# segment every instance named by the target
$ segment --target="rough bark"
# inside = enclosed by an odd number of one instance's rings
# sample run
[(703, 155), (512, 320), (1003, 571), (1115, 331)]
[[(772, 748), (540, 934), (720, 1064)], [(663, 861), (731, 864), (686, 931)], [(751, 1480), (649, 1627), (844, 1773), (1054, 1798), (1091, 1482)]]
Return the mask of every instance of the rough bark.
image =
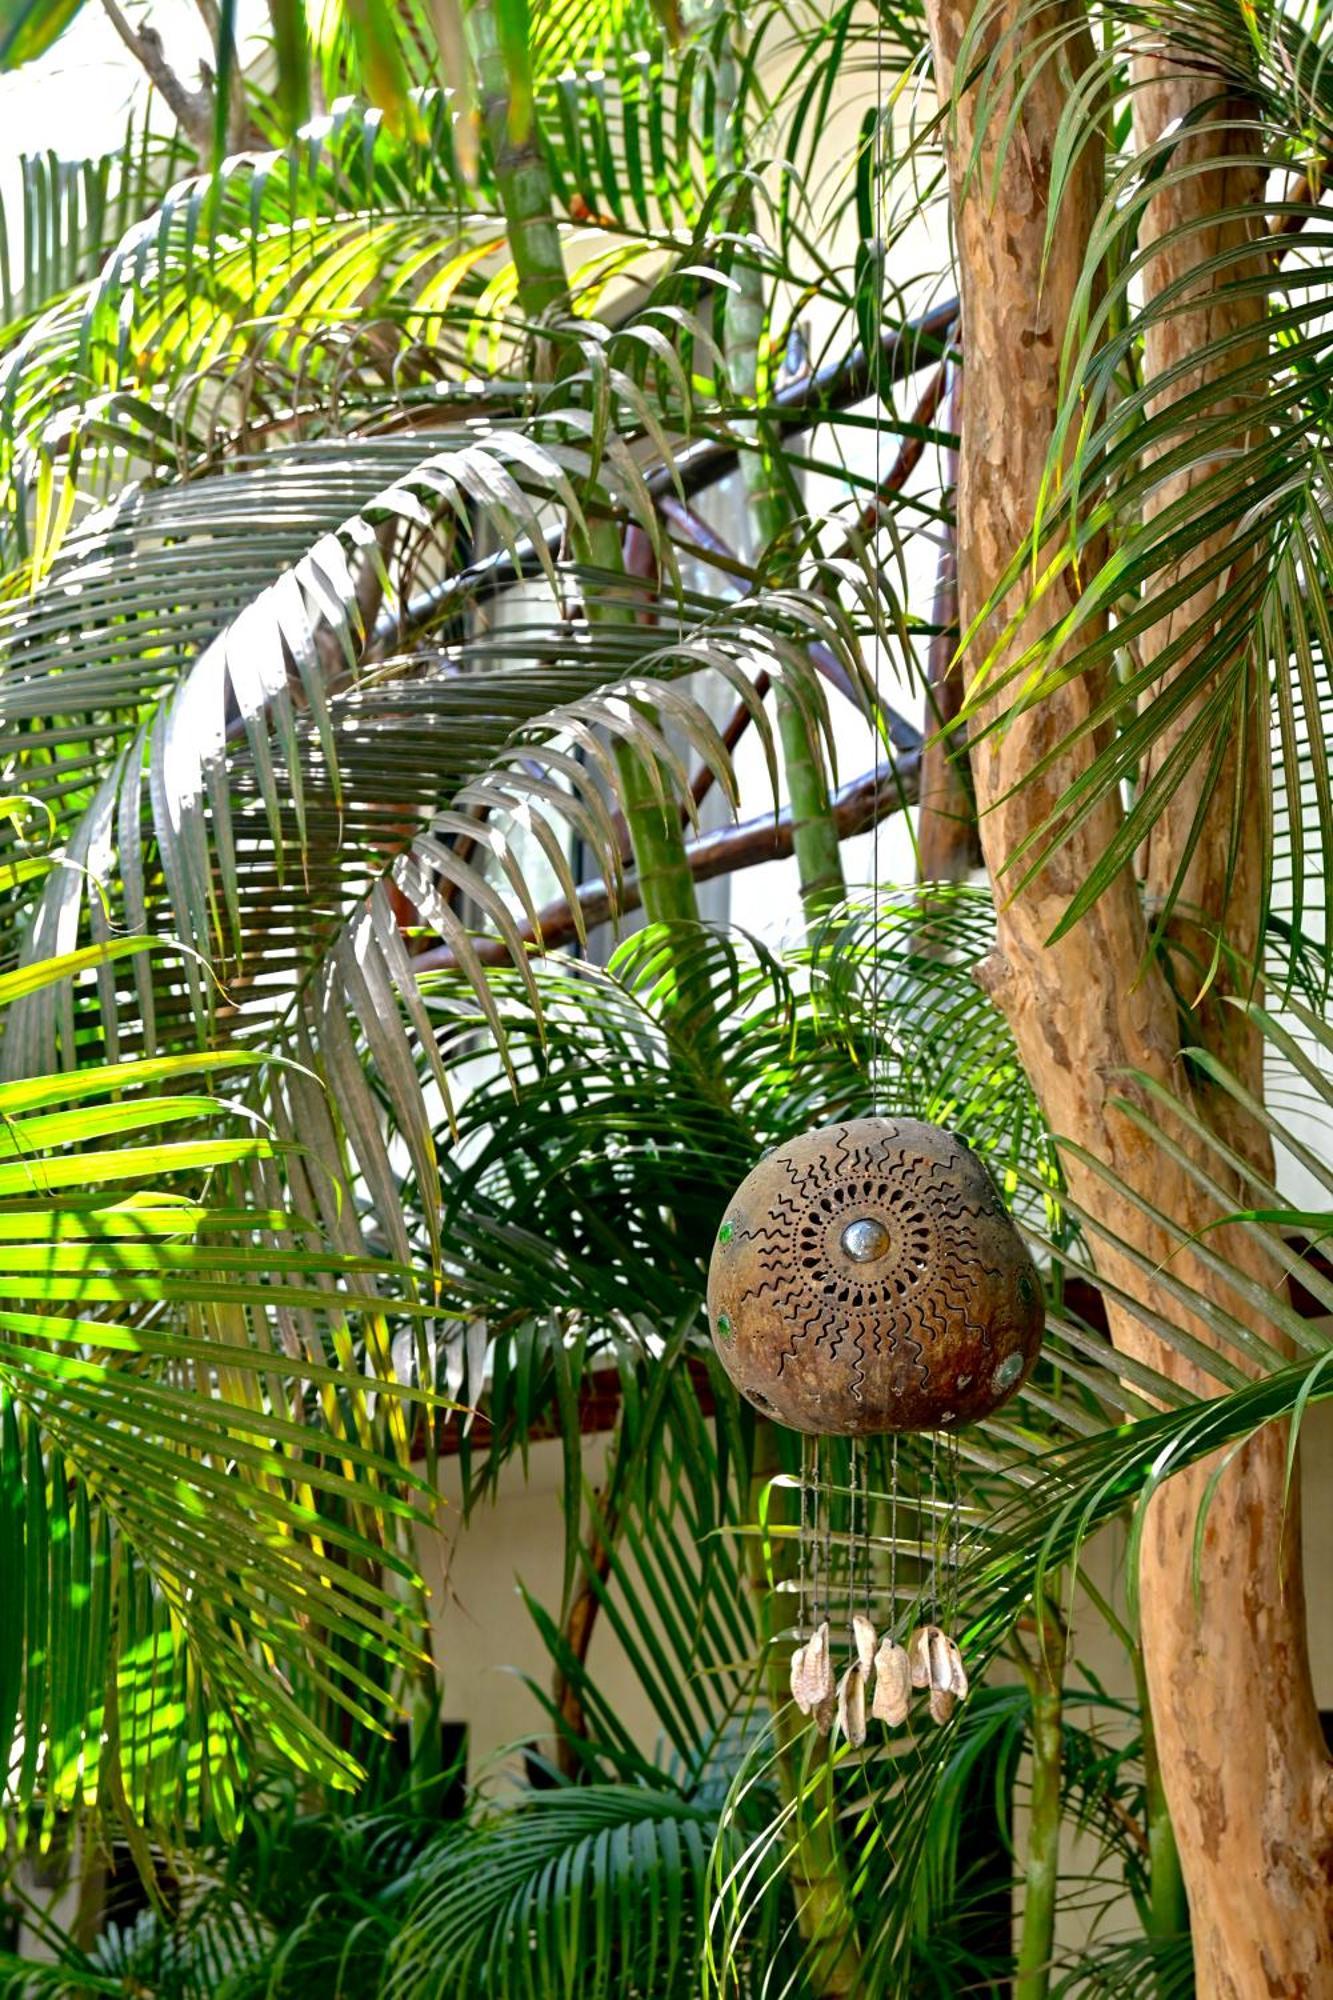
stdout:
[[(1270, 1428), (1239, 1455), (1217, 1487), (1203, 1540), (1198, 1597), (1189, 1581), (1193, 1526), (1212, 1466), (1172, 1479), (1152, 1507), (1142, 1555), (1143, 1642), (1158, 1748), (1189, 1890), (1200, 2000), (1312, 1999), (1333, 1994), (1329, 1875), (1333, 1852), (1329, 1776), (1310, 1685), (1297, 1537), (1282, 1525), (1284, 1435)], [(1028, 69), (1020, 106), (1011, 87), (978, 135), (974, 94), (964, 89), (949, 139), (965, 355), (959, 497), (959, 590), (964, 630), (978, 614), (1032, 521), (1052, 435), (1062, 338), (1103, 183), (1100, 148), (1088, 145), (1050, 216), (1051, 151), (1064, 103), (1094, 56), (1085, 21), (1073, 5), (1033, 9), (1009, 0), (988, 13), (988, 40), (1007, 35), (1005, 62), (1065, 30), (1061, 59)], [(1211, 1220), (1205, 1196), (1116, 1106), (1131, 1067), (1184, 1091), (1176, 1002), (1159, 968), (1143, 968), (1147, 935), (1138, 884), (1122, 873), (1073, 932), (1048, 945), (1052, 927), (1119, 825), (1119, 801), (1109, 796), (1018, 897), (1000, 898), (998, 947), (986, 982), (1014, 1030), (1022, 1059), (1055, 1132), (1088, 1147), (1130, 1188), (1191, 1231)], [(1020, 784), (1044, 752), (1067, 740), (1104, 691), (1095, 672), (1073, 680), (972, 752), (984, 852), (992, 876), (1098, 750), (1095, 735), (1068, 749), (1040, 782)], [(1216, 1280), (1071, 1155), (1070, 1190), (1108, 1232), (1096, 1243), (1099, 1268), (1131, 1297), (1144, 1297), (1145, 1282), (1118, 1246), (1131, 1244), (1216, 1295)], [(958, 0), (928, 0), (940, 95), (950, 96), (969, 10)], [(1108, 1313), (1115, 1342), (1182, 1380), (1186, 1366), (1123, 1305)], [(1023, 648), (1069, 606), (1069, 579), (1011, 641)], [(977, 632), (973, 662), (978, 665), (1005, 630), (1001, 612)]]
[(193, 91), (183, 84), (166, 60), (161, 39), (156, 30), (147, 24), (136, 30), (130, 23), (115, 0), (103, 0), (104, 9), (120, 39), (136, 58), (176, 119), (182, 133), (203, 162), (211, 158), (214, 115), (212, 91), (205, 86)]
[[(959, 634), (956, 535), (953, 520), (949, 520), (940, 549), (932, 621), (935, 627), (928, 653), (925, 728), (927, 739), (922, 758), (921, 796), (917, 830), (918, 870), (922, 882), (965, 881), (981, 863), (981, 848), (968, 771), (965, 735), (958, 723), (965, 686), (956, 655)], [(948, 425), (956, 431), (961, 403), (959, 374), (952, 370), (948, 398)], [(957, 480), (957, 455), (951, 448), (944, 455), (945, 503), (953, 501)]]
[[(1259, 290), (1237, 291), (1239, 281), (1260, 275), (1269, 260), (1263, 199), (1267, 174), (1252, 162), (1258, 145), (1254, 107), (1234, 93), (1220, 98), (1218, 77), (1199, 74), (1181, 52), (1149, 45), (1135, 59), (1134, 131), (1141, 150), (1156, 143), (1182, 120), (1190, 121), (1171, 151), (1169, 184), (1149, 202), (1140, 231), (1140, 247), (1154, 246), (1143, 273), (1148, 299), (1170, 298), (1169, 308), (1146, 321), (1144, 379), (1165, 384), (1147, 403), (1150, 415), (1161, 415), (1183, 397), (1204, 395), (1217, 374), (1237, 369), (1263, 353), (1265, 301)], [(1259, 964), (1261, 910), (1269, 840), (1267, 689), (1258, 676), (1226, 732), (1225, 756), (1203, 805), (1203, 835), (1185, 869), (1170, 933), (1185, 984), (1200, 982), (1209, 970), (1213, 930), (1224, 920), (1227, 944), (1238, 964), (1222, 964), (1201, 1021), (1209, 1043), (1258, 1096), (1262, 1094), (1263, 1039), (1224, 998)], [(1162, 593), (1200, 572), (1199, 588), (1140, 638), (1141, 656), (1148, 667), (1195, 629), (1200, 637), (1166, 666), (1148, 701), (1196, 658), (1211, 618), (1237, 580), (1234, 564), (1209, 577), (1207, 567), (1226, 552), (1228, 529), (1201, 536), (1187, 557), (1152, 580)], [(1170, 897), (1200, 800), (1203, 760), (1170, 798), (1139, 860), (1150, 905)], [(1161, 481), (1143, 509), (1146, 521), (1183, 502), (1225, 466), (1216, 453)], [(1171, 444), (1184, 441), (1204, 417), (1233, 416), (1241, 438), (1249, 410), (1262, 422), (1262, 390), (1252, 383), (1243, 398), (1220, 385), (1206, 407), (1185, 416)], [(1212, 1106), (1231, 1138), (1270, 1177), (1273, 1151), (1261, 1127), (1239, 1128), (1222, 1099)], [(1163, 729), (1145, 760), (1143, 783), (1148, 784), (1192, 725), (1198, 701)], [(1214, 344), (1222, 337), (1235, 341), (1219, 362)], [(1219, 257), (1224, 266), (1192, 275)]]

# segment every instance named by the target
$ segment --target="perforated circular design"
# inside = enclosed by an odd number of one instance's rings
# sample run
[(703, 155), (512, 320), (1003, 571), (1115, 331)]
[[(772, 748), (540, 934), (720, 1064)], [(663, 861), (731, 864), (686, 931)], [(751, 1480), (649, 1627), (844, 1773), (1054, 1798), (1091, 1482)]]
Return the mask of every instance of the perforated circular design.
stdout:
[(832, 1126), (804, 1136), (761, 1161), (737, 1192), (722, 1221), (710, 1266), (708, 1303), (715, 1343), (732, 1380), (757, 1407), (795, 1429), (835, 1434), (957, 1427), (987, 1414), (1014, 1393), (1037, 1357), (1043, 1322), (1041, 1290), (1032, 1262), (984, 1166), (963, 1142), (943, 1129), (913, 1120), (866, 1119)]

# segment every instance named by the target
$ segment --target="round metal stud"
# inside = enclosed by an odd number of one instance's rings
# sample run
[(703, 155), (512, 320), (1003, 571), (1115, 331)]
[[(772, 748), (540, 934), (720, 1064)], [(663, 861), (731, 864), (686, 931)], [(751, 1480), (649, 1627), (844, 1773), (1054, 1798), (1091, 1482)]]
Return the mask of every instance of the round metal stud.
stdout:
[(860, 1217), (846, 1224), (841, 1233), (840, 1240), (841, 1248), (849, 1259), (856, 1264), (869, 1264), (886, 1256), (891, 1244), (889, 1232), (882, 1222), (873, 1217)]

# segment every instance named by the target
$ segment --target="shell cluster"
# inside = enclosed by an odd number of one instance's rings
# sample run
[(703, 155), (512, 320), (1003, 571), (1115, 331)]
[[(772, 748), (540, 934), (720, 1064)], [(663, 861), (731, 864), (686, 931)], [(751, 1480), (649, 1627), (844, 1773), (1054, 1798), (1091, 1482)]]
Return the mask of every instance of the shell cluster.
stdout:
[(913, 1691), (928, 1690), (928, 1709), (932, 1720), (941, 1725), (950, 1721), (957, 1703), (968, 1694), (968, 1680), (958, 1644), (936, 1624), (917, 1625), (904, 1646), (888, 1634), (878, 1641), (873, 1622), (861, 1613), (852, 1615), (853, 1659), (835, 1682), (831, 1659), (828, 1621), (820, 1622), (809, 1640), (797, 1648), (792, 1657), (790, 1683), (792, 1696), (801, 1713), (812, 1717), (822, 1735), (834, 1730), (854, 1749), (864, 1746), (867, 1735), (867, 1694), (870, 1690), (869, 1715), (895, 1729), (907, 1721)]
[(936, 1126), (910, 1119), (867, 1118), (833, 1125), (804, 1135), (766, 1157), (737, 1189), (720, 1226), (709, 1269), (708, 1310), (714, 1345), (732, 1381), (754, 1406), (790, 1428), (808, 1433), (853, 1436), (895, 1431), (953, 1429), (988, 1415), (1017, 1391), (1038, 1357), (1043, 1327), (1042, 1288), (1030, 1256), (983, 1162), (958, 1137)]

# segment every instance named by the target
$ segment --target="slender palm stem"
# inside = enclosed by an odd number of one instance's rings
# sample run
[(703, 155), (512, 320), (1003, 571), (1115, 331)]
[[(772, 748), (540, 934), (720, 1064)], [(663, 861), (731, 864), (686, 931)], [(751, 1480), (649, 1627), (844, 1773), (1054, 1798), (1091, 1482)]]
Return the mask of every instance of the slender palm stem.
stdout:
[(519, 305), (530, 321), (539, 322), (568, 299), (568, 283), (554, 211), (550, 174), (537, 141), (533, 82), (526, 43), (512, 35), (502, 36), (498, 9), (493, 0), (477, 0), (469, 12), (486, 126), (494, 154), (495, 175), (518, 281)]
[[(793, 836), (803, 907), (811, 919), (840, 899), (845, 891), (838, 830), (831, 806), (830, 789), (819, 744), (804, 711), (780, 685), (775, 694), (777, 720), (792, 814)], [(753, 254), (742, 254), (731, 273), (736, 287), (727, 300), (724, 349), (732, 395), (750, 404), (756, 397), (760, 377), (759, 354), (766, 319), (762, 269)], [(791, 500), (755, 419), (743, 419), (735, 428), (753, 445), (740, 451), (740, 467), (749, 503), (758, 557), (771, 559), (794, 524)], [(752, 228), (755, 219), (753, 199), (746, 195), (736, 224)]]
[[(1180, 1936), (1189, 1929), (1189, 1908), (1175, 1835), (1156, 1745), (1142, 1649), (1137, 1643), (1132, 1656), (1141, 1722), (1149, 1869), (1149, 1896), (1144, 1921), (1147, 1934), (1159, 1944)], [(1166, 1986), (1159, 1988), (1166, 2000)]]
[(1054, 1954), (1056, 1908), (1059, 1884), (1063, 1747), (1063, 1677), (1066, 1637), (1059, 1615), (1049, 1601), (1037, 1601), (1038, 1627), (1036, 1657), (1030, 1659), (1019, 1646), (1019, 1663), (1032, 1698), (1030, 1818), (1025, 1873), (1025, 1895), (1014, 1987), (1014, 2000), (1044, 2000), (1049, 1991)]

